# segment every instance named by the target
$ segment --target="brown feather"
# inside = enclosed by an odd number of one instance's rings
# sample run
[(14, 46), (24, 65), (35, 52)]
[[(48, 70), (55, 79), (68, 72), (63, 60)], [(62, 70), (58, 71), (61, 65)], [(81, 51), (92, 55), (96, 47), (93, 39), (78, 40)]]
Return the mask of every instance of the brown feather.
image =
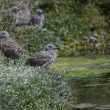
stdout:
[(0, 48), (5, 56), (9, 58), (15, 59), (20, 57), (21, 55), (22, 57), (23, 52), (22, 47), (20, 45), (10, 38), (4, 38), (0, 40)]
[(23, 6), (27, 9), (21, 9), (17, 12), (16, 17), (16, 26), (28, 25), (31, 19), (31, 13), (28, 7), (25, 7), (26, 5)]
[(38, 53), (36, 53), (33, 55), (31, 55), (33, 56), (26, 61), (26, 65), (35, 66), (39, 66), (46, 67), (50, 65), (53, 61), (54, 60), (53, 57), (53, 52), (51, 51), (42, 51)]

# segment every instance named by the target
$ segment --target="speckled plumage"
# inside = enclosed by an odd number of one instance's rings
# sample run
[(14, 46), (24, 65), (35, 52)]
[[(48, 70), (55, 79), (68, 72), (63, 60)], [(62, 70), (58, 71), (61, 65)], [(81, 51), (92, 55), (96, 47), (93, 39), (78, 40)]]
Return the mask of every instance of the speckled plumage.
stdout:
[(32, 16), (30, 23), (30, 24), (35, 26), (36, 25), (40, 27), (41, 28), (43, 28), (45, 24), (45, 18), (42, 10), (41, 9), (37, 9), (35, 14), (33, 15)]
[(31, 19), (31, 13), (29, 9), (29, 4), (23, 4), (20, 8), (18, 12), (17, 10), (16, 17), (16, 26), (19, 26), (28, 25)]
[[(20, 58), (22, 56), (23, 52), (23, 50), (21, 46), (9, 37), (9, 33), (8, 32), (4, 31), (0, 32), (0, 48), (2, 52), (4, 55), (5, 56), (8, 58), (15, 59), (13, 60)], [(3, 32), (4, 34), (5, 35), (3, 38)], [(7, 35), (5, 34), (7, 33)]]
[[(53, 49), (46, 49), (42, 51), (38, 52), (37, 51), (34, 55), (30, 56), (32, 57), (28, 59), (25, 64), (27, 65), (34, 66), (48, 67), (49, 66), (56, 60), (57, 56), (57, 54), (55, 50), (56, 48), (57, 47), (53, 46)], [(50, 45), (52, 44), (47, 44)]]

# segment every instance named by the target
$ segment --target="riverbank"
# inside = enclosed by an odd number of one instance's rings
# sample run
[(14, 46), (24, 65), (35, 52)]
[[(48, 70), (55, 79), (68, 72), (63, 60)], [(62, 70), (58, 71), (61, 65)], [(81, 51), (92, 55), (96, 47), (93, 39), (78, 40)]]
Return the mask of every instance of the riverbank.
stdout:
[(57, 69), (59, 71), (63, 72), (65, 77), (69, 78), (80, 77), (88, 76), (97, 75), (103, 73), (110, 72), (110, 55), (103, 55), (105, 56), (101, 55), (99, 56), (93, 55), (93, 56), (75, 57), (67, 58), (69, 57), (63, 58), (58, 58), (58, 60), (54, 63), (55, 64), (51, 67)]

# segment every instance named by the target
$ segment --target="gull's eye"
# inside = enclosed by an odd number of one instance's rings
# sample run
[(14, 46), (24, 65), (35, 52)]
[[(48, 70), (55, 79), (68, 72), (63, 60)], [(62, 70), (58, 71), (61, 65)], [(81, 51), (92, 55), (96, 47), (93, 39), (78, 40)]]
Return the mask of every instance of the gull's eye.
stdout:
[(48, 48), (52, 48), (51, 44), (49, 47), (48, 45)]
[(4, 31), (2, 34), (5, 35)]

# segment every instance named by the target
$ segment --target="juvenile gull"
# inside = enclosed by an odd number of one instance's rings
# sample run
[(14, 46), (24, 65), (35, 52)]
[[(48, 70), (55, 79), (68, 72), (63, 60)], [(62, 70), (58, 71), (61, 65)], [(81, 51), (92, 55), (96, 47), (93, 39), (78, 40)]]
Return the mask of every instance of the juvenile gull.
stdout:
[(33, 15), (31, 19), (30, 24), (35, 26), (36, 25), (40, 27), (41, 28), (43, 28), (45, 24), (45, 18), (42, 10), (41, 9), (37, 9), (35, 15)]
[(15, 63), (15, 59), (16, 59), (20, 58), (23, 54), (23, 51), (21, 46), (13, 40), (10, 38), (10, 34), (6, 31), (1, 31), (0, 34), (0, 48), (2, 52), (4, 55), (5, 56), (8, 58), (10, 58), (14, 60)]
[(29, 4), (28, 3), (24, 3), (20, 8), (18, 12), (17, 10), (16, 17), (16, 26), (28, 25), (31, 19), (31, 13), (29, 8)]
[(56, 51), (57, 47), (52, 44), (47, 44), (44, 49), (44, 50), (41, 51), (37, 53), (37, 52), (30, 57), (32, 58), (30, 58), (26, 61), (25, 65), (36, 66), (40, 66), (45, 68), (50, 66), (56, 59), (57, 58), (57, 54)]

